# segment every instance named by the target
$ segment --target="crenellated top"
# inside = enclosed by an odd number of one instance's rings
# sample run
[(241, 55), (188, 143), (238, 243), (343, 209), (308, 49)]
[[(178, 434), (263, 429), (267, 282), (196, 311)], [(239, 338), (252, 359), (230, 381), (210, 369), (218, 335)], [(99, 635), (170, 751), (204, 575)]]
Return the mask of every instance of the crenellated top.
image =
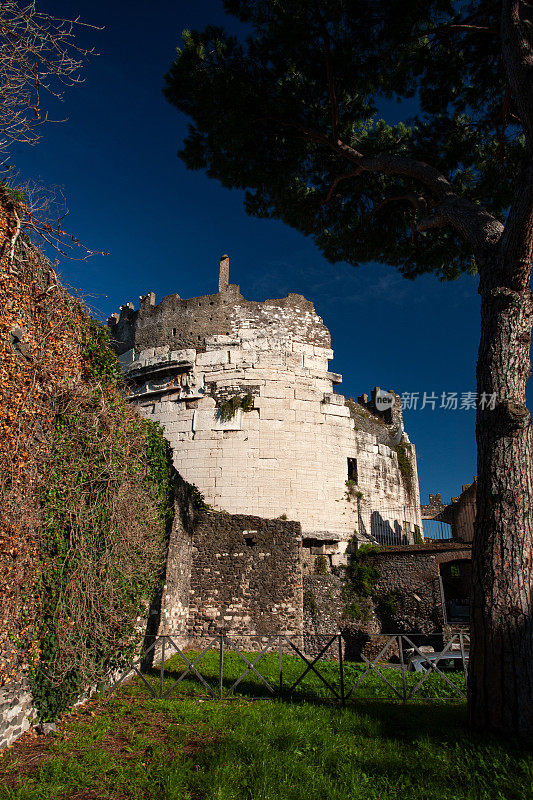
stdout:
[(312, 302), (297, 294), (289, 294), (286, 298), (268, 300), (261, 302), (247, 300), (241, 295), (239, 285), (230, 284), (215, 294), (185, 299), (176, 294), (166, 296), (156, 305), (155, 294), (151, 292), (140, 298), (138, 311), (131, 302), (121, 307), (120, 314), (113, 314), (108, 321), (113, 347), (119, 355), (133, 348), (137, 350), (168, 346), (171, 350), (194, 349), (198, 352), (204, 352), (206, 348), (206, 339), (213, 336), (238, 336), (245, 329), (263, 330), (266, 337), (285, 338), (329, 349), (331, 345), (330, 333), (317, 313)]

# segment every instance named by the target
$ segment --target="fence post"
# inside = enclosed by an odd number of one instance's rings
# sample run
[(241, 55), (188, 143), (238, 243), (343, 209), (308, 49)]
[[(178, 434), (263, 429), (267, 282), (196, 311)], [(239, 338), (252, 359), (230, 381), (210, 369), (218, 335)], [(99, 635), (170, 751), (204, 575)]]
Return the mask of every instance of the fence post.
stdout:
[(402, 635), (398, 633), (398, 644), (400, 659), (400, 666), (402, 677), (402, 693), (403, 691), (402, 702), (405, 703), (406, 701), (406, 687), (405, 666), (403, 648)]
[(224, 634), (220, 634), (219, 655), (219, 699), (223, 699), (223, 675), (224, 653)]
[(161, 667), (160, 665), (160, 691), (159, 698), (162, 699), (163, 697), (164, 667), (165, 665), (165, 647), (166, 637), (164, 634), (162, 637)]
[(282, 635), (278, 635), (278, 646), (279, 668), (279, 696), (281, 701), (283, 698), (283, 671), (282, 648), (282, 643), (283, 639)]
[(342, 707), (345, 708), (346, 707), (345, 696), (344, 684), (343, 663), (344, 665), (343, 656), (343, 648), (342, 635), (340, 632), (338, 635), (339, 668), (340, 670), (340, 681), (341, 701)]
[(447, 613), (446, 606), (444, 589), (443, 584), (442, 577), (439, 573), (439, 577), (438, 577), (442, 608), (443, 618), (443, 625), (446, 626), (447, 624)]
[(464, 641), (463, 636), (463, 632), (461, 629), (459, 633), (460, 641), (461, 656), (462, 658), (463, 672), (465, 679), (465, 687), (468, 688), (468, 669), (467, 664), (465, 658)]

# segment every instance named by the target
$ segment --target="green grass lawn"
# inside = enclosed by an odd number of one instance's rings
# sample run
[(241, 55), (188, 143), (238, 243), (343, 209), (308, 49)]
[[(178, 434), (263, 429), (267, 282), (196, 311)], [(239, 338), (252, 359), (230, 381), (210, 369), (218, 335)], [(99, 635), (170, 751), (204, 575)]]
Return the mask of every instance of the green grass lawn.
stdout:
[[(376, 683), (374, 698), (349, 703), (346, 709), (325, 700), (317, 678), (313, 677), (292, 703), (269, 700), (253, 701), (244, 697), (224, 702), (208, 699), (196, 681), (183, 680), (179, 694), (164, 701), (150, 699), (138, 677), (109, 696), (98, 698), (63, 719), (58, 733), (46, 737), (26, 736), (0, 758), (0, 798), (65, 798), (86, 799), (165, 798), (180, 800), (352, 800), (520, 800), (533, 797), (533, 758), (526, 746), (466, 733), (464, 703), (420, 701), (405, 705), (383, 699)], [(218, 675), (216, 659), (210, 656), (203, 669), (215, 687)], [(237, 654), (224, 665), (229, 679), (240, 672)], [(278, 675), (274, 658), (262, 665), (262, 673), (274, 680)], [(303, 670), (297, 661), (287, 656), (287, 677), (293, 667), (296, 677)], [(247, 678), (239, 688), (253, 694), (258, 686)], [(167, 689), (179, 671), (176, 662), (170, 663), (175, 675), (164, 678)], [(334, 679), (334, 664), (326, 666)], [(156, 673), (149, 678), (158, 686)]]
[[(400, 670), (386, 665), (378, 665), (381, 675), (388, 680), (388, 685), (376, 671), (370, 671), (366, 665), (360, 663), (344, 662), (345, 693), (349, 701), (364, 699), (378, 699), (402, 701), (404, 680), (407, 696), (418, 685), (423, 675), (407, 671), (403, 678)], [(232, 685), (249, 667), (238, 653), (228, 649), (224, 653), (223, 696), (267, 697), (280, 695), (280, 674), (278, 653), (270, 651), (263, 655), (255, 664), (256, 671), (261, 674), (273, 691), (269, 689), (253, 671), (249, 670), (236, 688), (232, 690)], [(295, 656), (284, 653), (282, 693), (296, 700), (333, 700), (341, 695), (339, 666), (335, 662), (321, 661), (315, 665), (315, 669), (328, 683), (329, 687), (325, 685), (314, 671), (308, 671), (302, 681), (297, 682), (306, 669), (306, 662)], [(174, 654), (165, 664), (163, 692), (172, 691), (172, 695), (187, 696), (193, 695), (210, 697), (209, 689), (190, 673), (173, 688), (174, 683), (187, 671), (187, 663), (179, 656)], [(461, 699), (461, 695), (454, 689), (454, 685), (466, 693), (464, 676), (462, 672), (448, 674), (446, 679), (436, 674), (428, 675), (415, 695), (414, 700), (438, 699), (448, 701)], [(219, 658), (218, 649), (212, 649), (203, 656), (195, 667), (218, 696), (219, 690)], [(159, 673), (155, 668), (146, 679), (159, 695), (160, 681)], [(190, 651), (185, 654), (190, 663), (200, 656), (200, 651)], [(253, 663), (258, 654), (245, 653), (248, 661)], [(295, 683), (297, 688), (290, 692)]]

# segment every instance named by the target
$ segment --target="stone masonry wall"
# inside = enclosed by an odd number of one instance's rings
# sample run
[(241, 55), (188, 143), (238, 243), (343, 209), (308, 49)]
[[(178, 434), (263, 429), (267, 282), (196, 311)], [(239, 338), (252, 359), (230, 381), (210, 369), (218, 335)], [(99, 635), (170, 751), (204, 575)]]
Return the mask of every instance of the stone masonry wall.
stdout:
[(446, 544), (416, 545), (406, 548), (395, 548), (385, 549), (373, 557), (381, 575), (374, 590), (378, 594), (395, 593), (398, 599), (398, 610), (390, 621), (391, 632), (417, 632), (427, 634), (442, 630), (444, 622), (439, 581), (439, 564), (471, 558), (471, 548), (453, 543)]
[[(375, 656), (387, 641), (387, 635), (393, 633), (423, 634), (433, 643), (432, 635), (442, 633), (444, 625), (439, 577), (440, 564), (471, 559), (470, 547), (456, 543), (439, 544), (384, 548), (370, 557), (381, 574), (372, 591), (375, 601), (367, 600), (370, 616), (363, 621), (354, 621), (344, 616), (343, 585), (346, 579), (344, 569), (337, 570), (335, 574), (317, 575), (311, 573), (303, 575), (304, 601), (304, 641), (306, 652), (316, 656), (335, 632), (342, 632), (344, 657), (359, 659), (362, 653), (368, 658)], [(338, 659), (338, 645), (334, 644), (326, 654), (330, 660)]]
[[(342, 614), (345, 602), (342, 596), (343, 579), (335, 574), (321, 575), (306, 574), (303, 579), (304, 599), (304, 642), (305, 652), (310, 655), (316, 656), (327, 643), (333, 634), (341, 632), (343, 626)], [(323, 657), (329, 660), (338, 660), (338, 643), (334, 642)]]
[(182, 517), (181, 509), (177, 506), (175, 513), (167, 554), (165, 580), (161, 602), (159, 634), (174, 634), (181, 643), (186, 642), (186, 634), (189, 615), (189, 598), (191, 586), (193, 539), (192, 523), (188, 524)]
[[(414, 469), (413, 491), (409, 491), (400, 471), (389, 429), (366, 412), (364, 430), (359, 428), (343, 396), (333, 391), (342, 376), (329, 372), (328, 361), (333, 357), (329, 333), (311, 303), (298, 295), (257, 303), (245, 301), (234, 286), (224, 292), (184, 301), (176, 296), (166, 297), (157, 307), (151, 294), (141, 302), (139, 313), (127, 308), (111, 324), (112, 335), (122, 340), (117, 346), (131, 391), (131, 399), (143, 415), (161, 423), (173, 449), (175, 467), (186, 480), (198, 486), (212, 507), (234, 514), (250, 514), (266, 518), (284, 516), (301, 521), (303, 533), (336, 535), (340, 559), (355, 532), (365, 541), (382, 529), (400, 541), (413, 541), (414, 525), (421, 526), (415, 452), (403, 435)], [(234, 395), (252, 397), (251, 410), (238, 410), (231, 420), (222, 421), (217, 413), (221, 403)], [(348, 458), (357, 462), (357, 489), (363, 496), (358, 504), (347, 494)], [(181, 319), (186, 309), (188, 322)]]
[[(360, 661), (363, 656), (370, 659), (375, 658), (391, 637), (382, 634), (382, 624), (371, 600), (367, 601), (369, 616), (363, 620), (356, 621), (344, 615), (346, 601), (343, 596), (343, 588), (346, 582), (345, 570), (341, 568), (338, 574), (318, 575), (304, 575), (304, 645), (306, 653), (316, 657), (335, 633), (342, 635), (341, 644), (344, 659)], [(323, 656), (326, 660), (339, 661), (339, 640), (335, 639)], [(388, 655), (397, 655), (397, 649), (393, 647)]]
[(192, 348), (202, 352), (205, 348), (205, 340), (216, 335), (234, 336), (241, 327), (261, 327), (275, 318), (287, 333), (294, 333), (311, 345), (331, 346), (329, 333), (316, 314), (312, 303), (299, 294), (289, 294), (286, 298), (262, 302), (248, 301), (241, 295), (237, 285), (229, 285), (225, 291), (216, 294), (184, 299), (175, 294), (166, 297), (155, 306), (155, 296), (152, 292), (140, 299), (139, 310), (135, 311), (131, 303), (122, 307), (119, 315), (114, 315), (109, 321), (111, 333), (120, 354), (135, 346), (139, 351), (166, 345), (171, 351)]
[[(300, 555), (302, 530), (297, 522), (264, 519), (252, 516), (205, 511), (201, 513), (195, 523), (193, 532), (178, 524), (173, 531), (169, 548), (173, 559), (185, 554), (186, 560), (178, 572), (170, 563), (162, 608), (161, 633), (176, 632), (196, 643), (220, 632), (226, 632), (245, 646), (258, 646), (268, 634), (280, 632), (301, 636), (303, 621), (303, 605)], [(191, 577), (184, 577), (189, 568)]]
[(36, 717), (31, 694), (27, 680), (23, 677), (21, 680), (9, 682), (0, 688), (0, 750), (13, 742), (23, 733), (35, 724)]

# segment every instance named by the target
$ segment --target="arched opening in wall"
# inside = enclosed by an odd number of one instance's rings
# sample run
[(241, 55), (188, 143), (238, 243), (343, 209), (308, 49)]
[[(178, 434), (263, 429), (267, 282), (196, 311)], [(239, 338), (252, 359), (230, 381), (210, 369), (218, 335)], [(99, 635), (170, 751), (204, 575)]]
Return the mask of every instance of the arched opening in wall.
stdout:
[(462, 559), (439, 564), (439, 568), (446, 611), (447, 621), (452, 624), (468, 624), (470, 611), (471, 575), (471, 561), (467, 559)]

